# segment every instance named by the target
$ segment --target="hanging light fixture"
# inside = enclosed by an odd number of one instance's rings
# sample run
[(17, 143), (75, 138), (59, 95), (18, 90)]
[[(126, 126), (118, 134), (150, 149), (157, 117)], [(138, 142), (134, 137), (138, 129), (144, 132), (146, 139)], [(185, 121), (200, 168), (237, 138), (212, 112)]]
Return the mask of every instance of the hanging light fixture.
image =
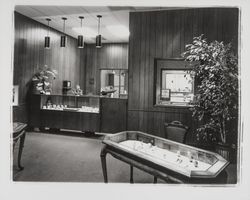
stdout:
[[(80, 35), (78, 35), (78, 40), (77, 45), (78, 43), (78, 48), (84, 48), (84, 39), (82, 34)], [(82, 20), (85, 18), (83, 16), (79, 16), (79, 17), (81, 21), (81, 31), (82, 29)]]
[(46, 35), (45, 38), (45, 42), (44, 47), (47, 49), (51, 48), (50, 47), (50, 43), (49, 30), (49, 22), (52, 20), (50, 18), (46, 18), (46, 19), (48, 23), (47, 37)]
[(68, 19), (64, 17), (62, 17), (63, 23), (63, 34), (65, 34), (61, 36), (61, 40), (60, 45), (61, 47), (65, 47), (66, 45), (66, 41), (65, 28), (65, 21)]
[(96, 37), (96, 48), (101, 48), (102, 46), (101, 36), (100, 31), (100, 19), (102, 16), (101, 15), (97, 15), (98, 19), (98, 35)]

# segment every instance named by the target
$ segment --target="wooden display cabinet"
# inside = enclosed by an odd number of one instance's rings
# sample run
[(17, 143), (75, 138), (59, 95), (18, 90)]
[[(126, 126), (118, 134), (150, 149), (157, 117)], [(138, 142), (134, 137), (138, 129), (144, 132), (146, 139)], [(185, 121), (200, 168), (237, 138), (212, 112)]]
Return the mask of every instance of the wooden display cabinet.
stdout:
[(93, 132), (114, 133), (127, 130), (127, 99), (109, 98), (91, 95), (73, 96), (75, 95), (32, 95), (30, 103), (29, 120), (29, 127), (37, 127), (42, 129), (46, 127), (54, 129), (61, 129), (76, 130), (86, 132)]
[(30, 112), (30, 126), (42, 128), (46, 127), (56, 129), (62, 129), (77, 130), (85, 132), (100, 132), (100, 100), (99, 96), (90, 96), (86, 95), (84, 96), (62, 95), (33, 95)]

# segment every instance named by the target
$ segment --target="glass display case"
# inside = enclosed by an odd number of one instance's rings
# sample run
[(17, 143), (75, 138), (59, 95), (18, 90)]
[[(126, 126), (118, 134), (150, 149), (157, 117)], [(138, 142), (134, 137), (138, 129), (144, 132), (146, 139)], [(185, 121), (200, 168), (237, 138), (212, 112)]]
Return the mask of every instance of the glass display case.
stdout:
[(103, 143), (107, 145), (107, 149), (111, 147), (112, 151), (121, 152), (119, 153), (130, 157), (134, 157), (136, 162), (140, 161), (142, 165), (143, 164), (147, 165), (148, 162), (153, 163), (156, 169), (161, 169), (163, 168), (185, 176), (191, 178), (215, 178), (229, 163), (228, 161), (218, 154), (213, 152), (204, 150), (158, 137), (150, 135), (145, 133), (134, 131), (125, 131), (113, 135), (109, 135), (104, 138)]
[(30, 117), (29, 118), (29, 123), (30, 127), (60, 129), (75, 130), (85, 132), (100, 132), (115, 133), (121, 131), (126, 130), (127, 122), (127, 99), (108, 98), (102, 97), (95, 95), (67, 95), (59, 94), (45, 95), (35, 94), (31, 96), (29, 108)]
[(99, 113), (100, 107), (100, 100), (99, 96), (87, 95), (78, 96), (70, 95), (41, 95), (41, 108), (42, 110), (67, 111), (76, 112), (95, 113)]

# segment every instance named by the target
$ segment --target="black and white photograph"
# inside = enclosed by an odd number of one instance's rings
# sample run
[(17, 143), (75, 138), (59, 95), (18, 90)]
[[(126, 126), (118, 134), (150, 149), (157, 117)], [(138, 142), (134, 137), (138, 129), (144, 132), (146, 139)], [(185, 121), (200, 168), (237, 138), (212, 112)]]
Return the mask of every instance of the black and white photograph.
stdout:
[[(58, 199), (48, 195), (46, 188), (61, 193), (60, 199), (96, 199), (88, 193), (99, 193), (99, 199), (145, 199), (146, 193), (151, 191), (150, 198), (187, 199), (209, 198), (248, 199), (250, 194), (246, 189), (249, 177), (247, 167), (250, 161), (246, 160), (249, 143), (245, 130), (248, 126), (246, 121), (248, 109), (243, 104), (249, 104), (245, 95), (247, 75), (245, 68), (249, 68), (249, 62), (245, 61), (246, 49), (250, 45), (244, 42), (250, 28), (246, 27), (246, 1), (242, 0), (238, 4), (234, 2), (211, 4), (207, 1), (201, 1), (202, 4), (172, 1), (153, 3), (145, 0), (145, 4), (104, 2), (64, 1), (47, 2), (13, 1), (9, 7), (10, 25), (9, 66), (5, 64), (6, 72), (10, 73), (9, 86), (5, 90), (9, 93), (6, 124), (8, 128), (2, 132), (8, 138), (3, 140), (7, 149), (4, 155), (7, 172), (8, 188), (17, 188), (15, 198), (31, 200), (33, 192), (40, 199)], [(6, 192), (3, 199), (14, 199), (14, 195)], [(30, 187), (32, 192), (25, 197), (24, 191)], [(40, 197), (38, 187), (43, 187), (44, 192)], [(66, 183), (72, 192), (65, 195), (67, 189)], [(134, 196), (130, 190), (140, 192)]]

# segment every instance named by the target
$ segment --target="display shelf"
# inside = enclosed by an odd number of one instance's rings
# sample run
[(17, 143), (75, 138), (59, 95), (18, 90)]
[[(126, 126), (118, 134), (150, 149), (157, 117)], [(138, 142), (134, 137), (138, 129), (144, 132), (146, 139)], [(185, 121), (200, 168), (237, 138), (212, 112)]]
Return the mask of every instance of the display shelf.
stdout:
[(100, 107), (100, 101), (99, 96), (84, 95), (80, 96), (70, 95), (60, 95), (56, 94), (54, 95), (41, 95), (41, 100), (40, 109), (44, 110), (57, 111), (63, 111), (78, 112), (95, 113), (99, 113)]
[(57, 111), (63, 111), (78, 112), (94, 113), (99, 113), (99, 109), (98, 108), (90, 107), (85, 106), (85, 107), (80, 108), (76, 108), (72, 107), (71, 108), (67, 107), (62, 107), (50, 108), (44, 107), (40, 109), (44, 110)]
[(46, 127), (51, 128), (62, 129), (77, 130), (85, 132), (98, 132), (100, 129), (100, 100), (99, 96), (89, 95), (83, 95), (79, 96), (71, 95), (55, 94), (50, 95), (40, 95), (39, 110), (40, 108), (40, 121), (39, 123), (40, 127)]

